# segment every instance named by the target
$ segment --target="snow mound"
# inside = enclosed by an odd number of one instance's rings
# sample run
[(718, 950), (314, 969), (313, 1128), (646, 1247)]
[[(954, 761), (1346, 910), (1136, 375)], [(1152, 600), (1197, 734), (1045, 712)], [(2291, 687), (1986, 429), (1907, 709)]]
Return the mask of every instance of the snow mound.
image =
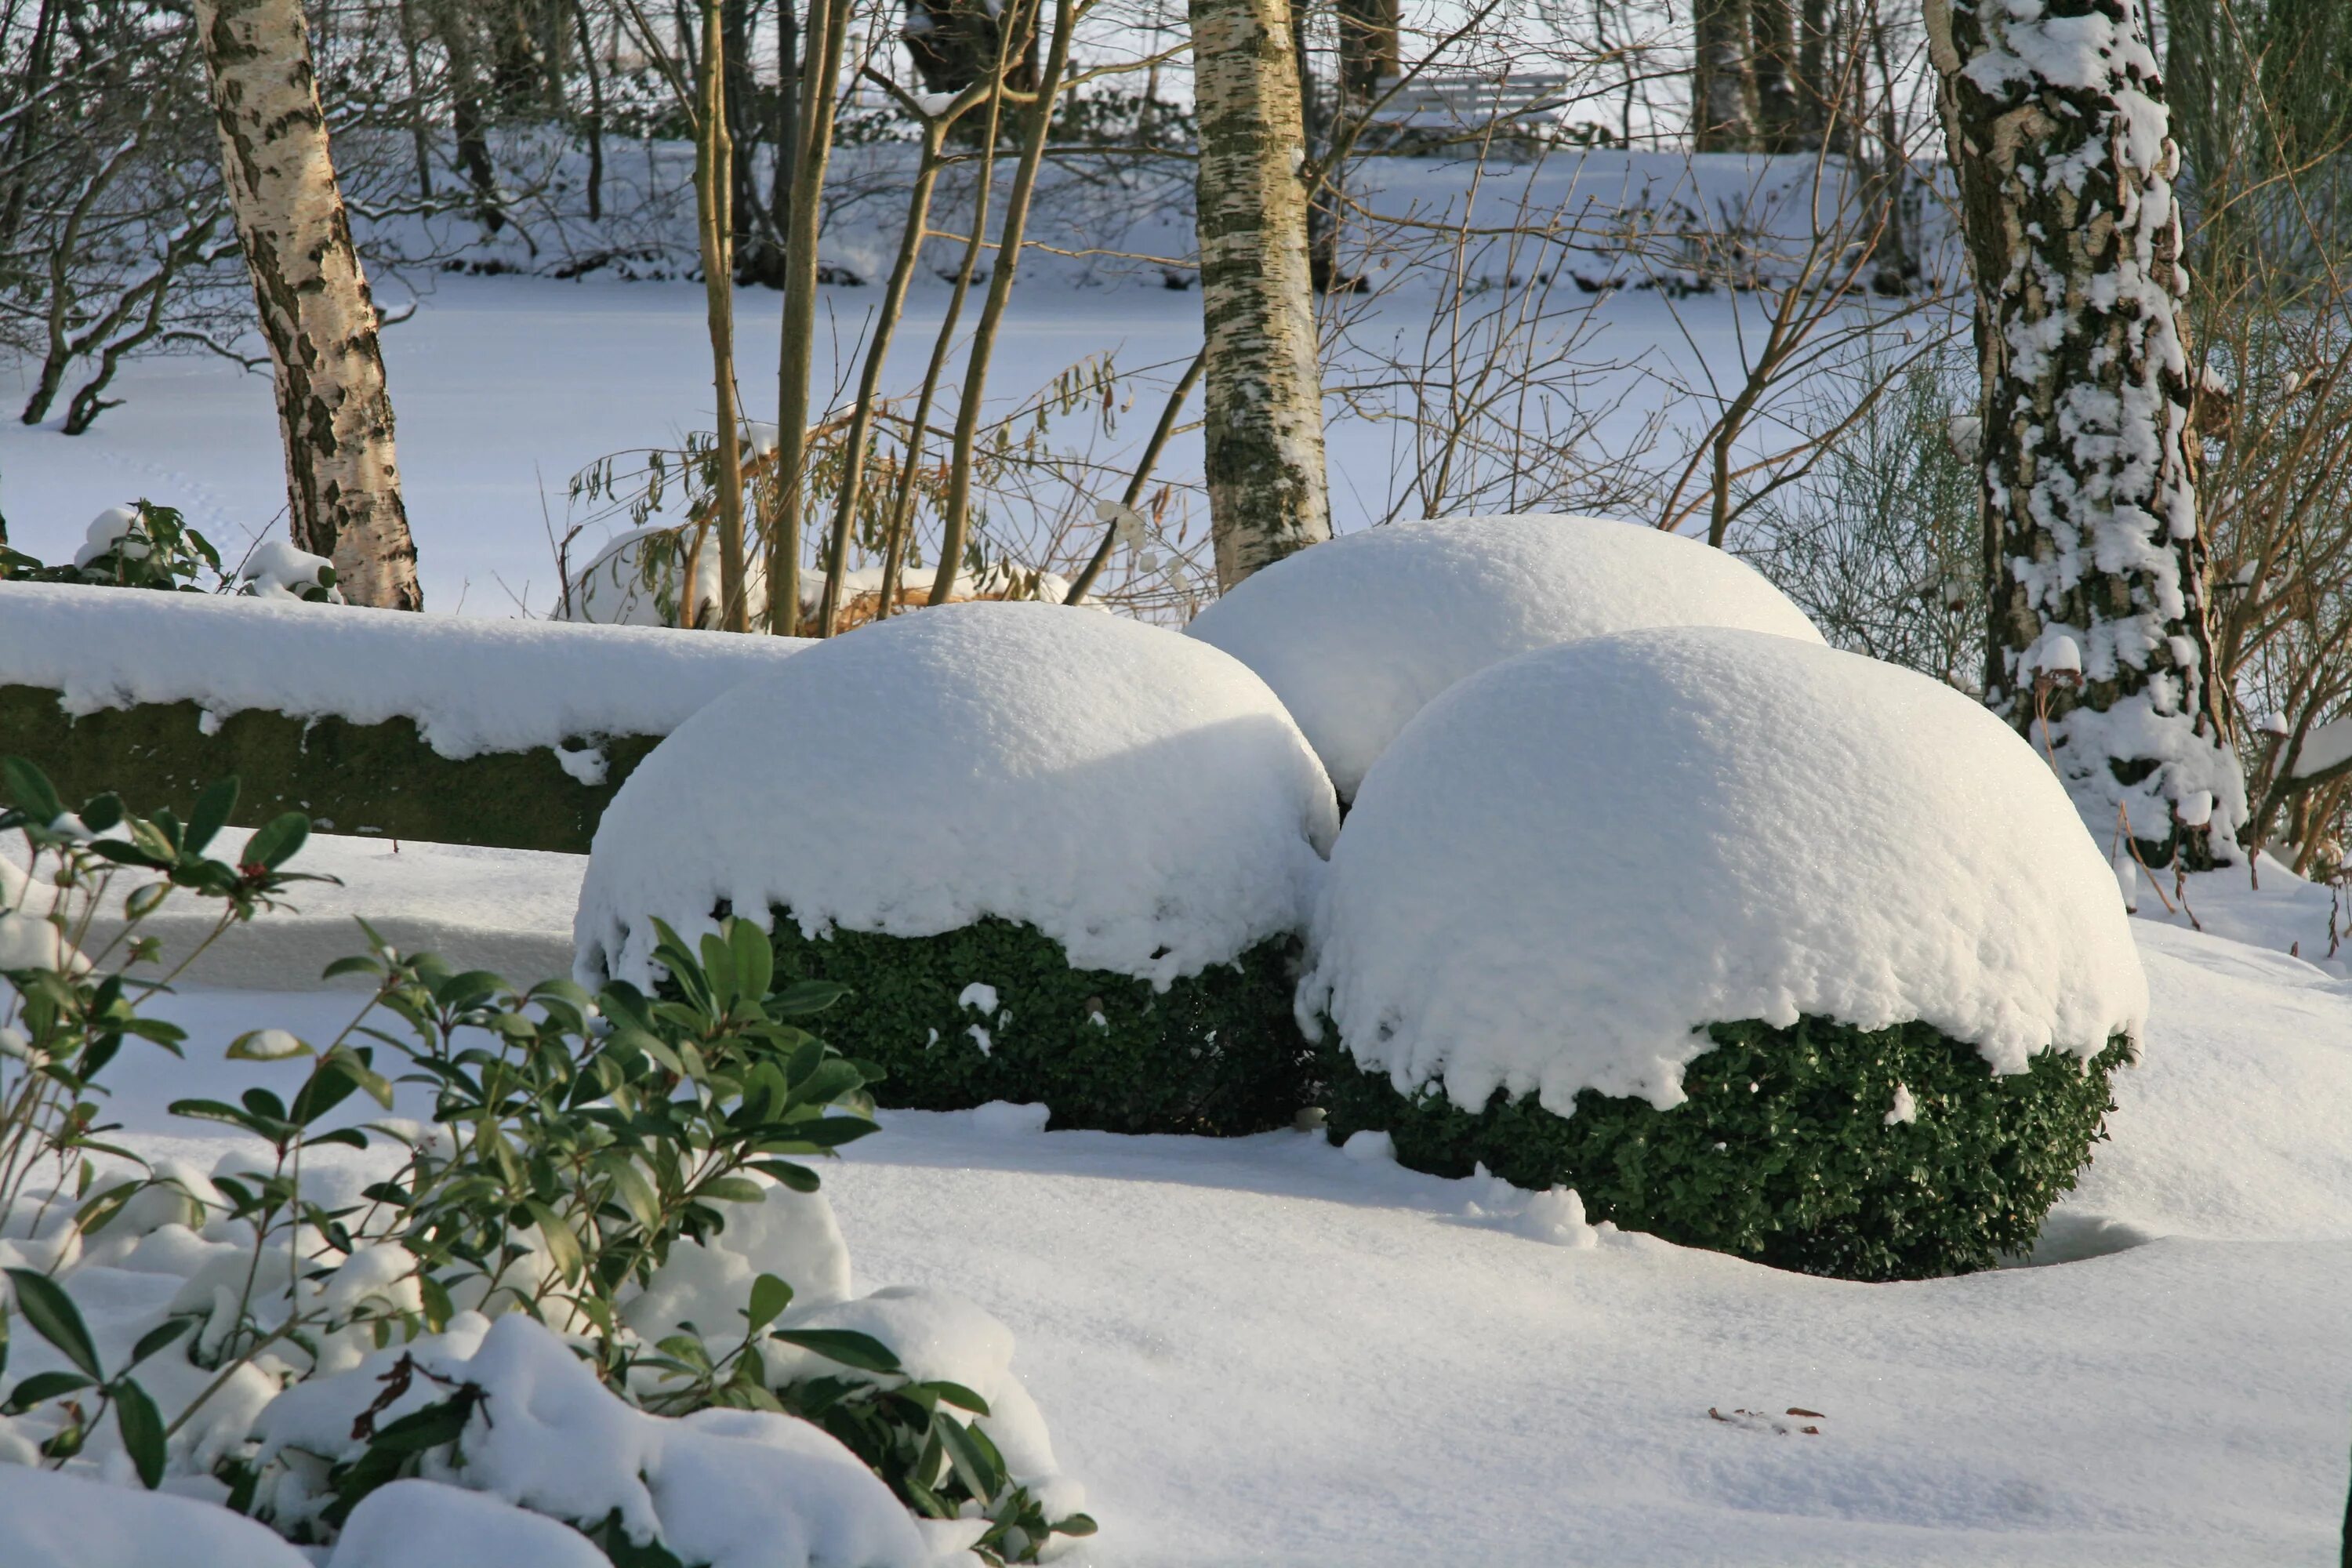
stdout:
[(759, 1175), (754, 1178), (765, 1190), (761, 1204), (729, 1204), (723, 1228), (702, 1238), (678, 1238), (640, 1292), (623, 1306), (623, 1318), (646, 1343), (655, 1344), (691, 1325), (716, 1338), (739, 1322), (757, 1275), (771, 1274), (791, 1285), (797, 1304), (836, 1302), (851, 1294), (852, 1274), (847, 1250), (831, 1207), (822, 1192), (800, 1194)]
[(261, 1526), (222, 1507), (172, 1494), (116, 1486), (24, 1463), (0, 1461), (0, 1559), (15, 1568), (310, 1568), (310, 1559)]
[[(976, 1420), (1000, 1451), (1009, 1477), (1036, 1498), (1049, 1520), (1066, 1518), (1085, 1506), (1084, 1487), (1058, 1470), (1045, 1422), (1020, 1375), (1013, 1370), (1013, 1335), (1000, 1321), (971, 1300), (949, 1292), (913, 1287), (888, 1287), (855, 1300), (807, 1305), (796, 1302), (778, 1322), (787, 1330), (846, 1330), (869, 1334), (892, 1349), (910, 1380), (955, 1382), (981, 1395), (989, 1411)], [(887, 1385), (900, 1381), (846, 1367), (809, 1351), (780, 1345), (768, 1355), (772, 1376), (787, 1382), (822, 1375)]]
[(576, 736), (665, 735), (713, 697), (782, 661), (806, 645), (783, 637), (724, 637), (646, 627), (592, 626), (375, 611), (287, 600), (140, 592), (87, 586), (0, 583), (0, 682), (54, 689), (72, 716), (140, 704), (193, 701), (218, 717), (254, 708), (305, 719), (337, 717), (365, 725), (407, 716), (435, 752), (450, 758), (558, 745)]
[(615, 795), (595, 835), (575, 923), (579, 973), (647, 982), (656, 915), (691, 939), (714, 928), (717, 905), (753, 917), (787, 907), (811, 937), (836, 926), (910, 937), (941, 934), (989, 915), (1033, 924), (1065, 948), (1072, 963), (1168, 984), (1302, 925), (1337, 819), (1330, 786), (1306, 742), (1265, 683), (1225, 654), (1172, 633), (1094, 612), (1034, 604), (982, 603), (925, 610), (819, 644), (707, 707), (649, 753)]
[[(719, 546), (716, 536), (706, 538), (698, 549), (687, 530), (655, 524), (617, 534), (570, 579), (553, 614), (556, 619), (600, 624), (652, 626), (716, 626), (721, 618)], [(763, 611), (768, 592), (764, 568), (754, 555), (746, 561), (746, 603), (754, 613)]]
[(394, 1481), (369, 1494), (351, 1513), (328, 1561), (328, 1568), (405, 1568), (426, 1563), (444, 1568), (610, 1568), (608, 1559), (583, 1535), (559, 1521), (509, 1505), (491, 1496), (440, 1482), (410, 1479)]
[(1366, 770), (1426, 702), (1476, 670), (1528, 650), (1588, 637), (1655, 626), (1719, 624), (1821, 643), (1820, 634), (1799, 608), (1751, 566), (1718, 550), (1646, 527), (1584, 517), (1532, 514), (1431, 521), (1376, 528), (1303, 551), (1252, 576), (1196, 616), (1188, 633), (1234, 655), (1259, 673), (1283, 700), (1324, 762), (1342, 799), (1352, 798)]
[(1371, 771), (1337, 847), (1312, 930), (1301, 1018), (1327, 1010), (1360, 1061), (1406, 1089), (1442, 1079), (1455, 1103), (1478, 1110), (1498, 1086), (1568, 1115), (1580, 1089), (1677, 1105), (1684, 1065), (1711, 1047), (1701, 1025), (1753, 1018), (1783, 1027), (1810, 1014), (1871, 1029), (1916, 1019), (1977, 1046), (1997, 1073), (2016, 1073), (2050, 1046), (2088, 1059), (2117, 1032), (2140, 1037), (2148, 993), (2111, 870), (2042, 758), (1992, 714), (1935, 680), (1859, 656), (1753, 631), (1692, 627), (1628, 633), (1538, 650), (1484, 671), (1430, 705)]
[(329, 559), (299, 550), (287, 540), (272, 538), (256, 547), (238, 573), (243, 593), (251, 596), (283, 601), (300, 601), (316, 595), (323, 596), (317, 602), (344, 603), (339, 589), (331, 586), (332, 563)]
[[(657, 1540), (682, 1562), (717, 1568), (917, 1568), (932, 1555), (921, 1531), (883, 1482), (838, 1441), (809, 1423), (770, 1413), (711, 1408), (674, 1419), (633, 1409), (600, 1384), (592, 1370), (554, 1332), (517, 1312), (490, 1323), (473, 1313), (453, 1318), (449, 1332), (378, 1352), (352, 1371), (297, 1384), (266, 1408), (257, 1425), (264, 1461), (285, 1452), (342, 1463), (366, 1448), (352, 1426), (386, 1391), (383, 1378), (403, 1353), (437, 1378), (477, 1386), (484, 1397), (451, 1458), (428, 1450), (422, 1478), (477, 1490), (551, 1519), (592, 1525), (617, 1511), (621, 1531), (638, 1544)], [(266, 1501), (284, 1526), (325, 1500), (305, 1496), (300, 1468), (284, 1471)], [(446, 1397), (447, 1384), (425, 1378), (376, 1412), (381, 1425)]]

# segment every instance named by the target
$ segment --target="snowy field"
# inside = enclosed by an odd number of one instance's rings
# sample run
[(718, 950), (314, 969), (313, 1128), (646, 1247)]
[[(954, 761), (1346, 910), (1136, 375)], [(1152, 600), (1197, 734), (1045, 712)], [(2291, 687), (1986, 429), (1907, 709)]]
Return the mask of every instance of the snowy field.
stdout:
[[(383, 338), (404, 493), (429, 609), (478, 616), (544, 615), (556, 596), (553, 537), (565, 528), (568, 479), (593, 459), (709, 429), (711, 397), (702, 291), (696, 284), (436, 277), (415, 315)], [(277, 530), (286, 500), (270, 381), (213, 358), (132, 360), (115, 384), (124, 401), (79, 438), (0, 420), (0, 507), (16, 546), (43, 559), (68, 558), (98, 510), (141, 497), (176, 507), (230, 553)], [(1041, 279), (1016, 291), (990, 383), (990, 405), (1009, 407), (1087, 355), (1111, 353), (1126, 367), (1166, 366), (1150, 384), (1164, 390), (1201, 344), (1199, 294), (1137, 284), (1060, 288)], [(1671, 306), (1654, 294), (1627, 292), (1610, 299), (1590, 356), (1633, 362), (1616, 379), (1631, 392), (1622, 439), (1635, 439), (1640, 409), (1658, 400), (1640, 366), (1672, 372), (1691, 365), (1669, 309), (1682, 312), (1711, 361), (1733, 359), (1733, 310), (1757, 307), (1702, 297)], [(1329, 459), (1335, 517), (1343, 530), (1378, 514), (1388, 495), (1397, 426), (1336, 426)], [(739, 374), (751, 416), (773, 410), (778, 296), (748, 289), (738, 292)], [(855, 382), (858, 338), (877, 289), (831, 287), (822, 292), (838, 352), (819, 358), (819, 382)], [(892, 353), (891, 382), (918, 383), (948, 291), (927, 287), (914, 291)], [(1144, 439), (1162, 393), (1144, 390), (1119, 434), (1129, 447)], [(1194, 433), (1171, 443), (1160, 472), (1198, 475), (1200, 445)], [(1428, 317), (1423, 303), (1384, 306), (1398, 331), (1418, 336)], [(21, 400), (18, 366), (0, 370), (0, 391)]]
[[(824, 1172), (862, 1288), (930, 1285), (971, 1296), (1014, 1331), (1021, 1373), (1105, 1532), (1061, 1561), (1108, 1564), (1244, 1563), (2314, 1564), (2336, 1560), (2352, 1372), (2343, 1303), (2352, 1292), (2352, 998), (2344, 977), (2279, 952), (2277, 938), (2325, 952), (2326, 910), (2271, 866), (2261, 896), (2219, 872), (2189, 890), (2210, 926), (2269, 918), (2259, 946), (2148, 919), (2133, 923), (2153, 996), (2144, 1063), (2118, 1076), (2111, 1141), (2049, 1223), (2037, 1265), (1931, 1282), (1867, 1286), (1798, 1276), (1604, 1228), (1596, 1237), (1500, 1183), (1436, 1180), (1289, 1131), (1233, 1141), (1040, 1131), (1020, 1114), (885, 1112), (885, 1129)], [(324, 838), (311, 862), (349, 880), (275, 918), (290, 955), (278, 985), (304, 987), (309, 959), (352, 942), (346, 910), (372, 907), (436, 930), (459, 961), (562, 959), (583, 859)], [(167, 1100), (265, 1080), (269, 1068), (219, 1060), (228, 1038), (266, 1024), (327, 1037), (359, 1000), (345, 991), (196, 988), (162, 1009), (193, 1028), (186, 1066), (150, 1054), (112, 1104), (142, 1150), (209, 1166), (230, 1147), (163, 1113)]]

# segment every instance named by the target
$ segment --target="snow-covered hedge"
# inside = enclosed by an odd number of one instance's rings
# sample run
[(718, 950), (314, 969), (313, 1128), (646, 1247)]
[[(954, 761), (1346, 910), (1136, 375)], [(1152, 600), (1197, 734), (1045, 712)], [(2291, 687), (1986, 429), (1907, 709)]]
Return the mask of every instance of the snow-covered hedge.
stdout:
[(1423, 706), (1460, 679), (1513, 655), (1577, 638), (1654, 626), (1705, 625), (1738, 626), (1820, 643), (1820, 635), (1801, 610), (1751, 566), (1695, 541), (1622, 522), (1558, 514), (1436, 520), (1376, 528), (1298, 552), (1247, 579), (1195, 617), (1188, 632), (1250, 665), (1280, 696), (1324, 762), (1341, 797), (1351, 800), (1367, 769)]
[(709, 706), (649, 755), (615, 799), (596, 836), (576, 924), (580, 975), (651, 983), (655, 916), (691, 936), (710, 928), (718, 910), (774, 917), (780, 968), (850, 985), (856, 994), (827, 1031), (846, 1050), (887, 1068), (883, 1102), (941, 1108), (1003, 1099), (1048, 1102), (1064, 1124), (1234, 1129), (1287, 1118), (1302, 1101), (1304, 1046), (1289, 1023), (1287, 963), (1337, 822), (1331, 789), (1311, 751), (1265, 683), (1223, 653), (1171, 633), (1084, 610), (1028, 604), (978, 604), (929, 610), (825, 642)]
[(77, 795), (114, 788), (136, 807), (189, 796), (211, 780), (235, 773), (245, 780), (248, 805), (308, 810), (324, 827), (449, 842), (580, 851), (607, 796), (637, 757), (708, 700), (806, 646), (796, 638), (715, 637), (671, 630), (398, 614), (297, 601), (0, 582), (0, 729), (13, 752), (39, 757), (61, 786)]
[(1901, 668), (1787, 637), (1721, 628), (1676, 628), (1591, 638), (1524, 655), (1467, 679), (1422, 712), (1369, 773), (1337, 847), (1313, 928), (1301, 1016), (1328, 1018), (1344, 1046), (1329, 1086), (1336, 1129), (1388, 1128), (1407, 1162), (1449, 1170), (1479, 1161), (1522, 1185), (1574, 1184), (1596, 1216), (1816, 1271), (1887, 1278), (1976, 1267), (2023, 1244), (2085, 1157), (2107, 1103), (2104, 1079), (2140, 1033), (2147, 995), (2113, 876), (2045, 763), (2004, 724), (1960, 694)]

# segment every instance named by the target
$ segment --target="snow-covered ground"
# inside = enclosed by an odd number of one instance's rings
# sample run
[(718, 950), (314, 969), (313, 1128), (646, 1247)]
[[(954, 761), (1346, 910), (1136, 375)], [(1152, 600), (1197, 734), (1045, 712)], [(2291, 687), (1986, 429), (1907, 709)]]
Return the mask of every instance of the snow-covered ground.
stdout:
[[(556, 597), (554, 538), (566, 528), (569, 479), (594, 459), (709, 428), (711, 399), (704, 298), (698, 283), (436, 277), (414, 317), (383, 338), (404, 491), (428, 608), (478, 616), (546, 615)], [(285, 481), (269, 381), (214, 358), (164, 357), (127, 363), (110, 393), (124, 401), (79, 438), (0, 419), (0, 505), (15, 546), (47, 560), (70, 556), (100, 508), (142, 497), (178, 507), (231, 556), (282, 528)], [(1090, 354), (1110, 353), (1130, 372), (1159, 364), (1105, 452), (1140, 447), (1162, 395), (1201, 344), (1200, 295), (1129, 283), (1082, 289), (1045, 284), (1017, 289), (990, 382), (990, 405), (1009, 407)], [(1649, 374), (1688, 374), (1697, 363), (1675, 321), (1679, 314), (1710, 363), (1735, 363), (1738, 310), (1753, 334), (1756, 300), (1626, 292), (1610, 297), (1580, 358), (1624, 363), (1606, 380), (1628, 396), (1603, 432), (1603, 445), (1634, 443), (1667, 393)], [(1384, 514), (1403, 427), (1347, 420), (1332, 426), (1333, 512), (1343, 530)], [(750, 414), (763, 418), (773, 407), (779, 297), (751, 289), (738, 292), (739, 373)], [(855, 383), (858, 339), (879, 289), (828, 286), (821, 308), (838, 349), (819, 360), (819, 383)], [(892, 385), (918, 382), (948, 295), (945, 288), (918, 288), (895, 342)], [(1423, 301), (1377, 306), (1370, 328), (1417, 343), (1430, 318)], [(1199, 474), (1199, 437), (1188, 431), (1172, 441), (1159, 470), (1169, 478)], [(23, 395), (24, 365), (0, 365), (0, 404)]]
[[(2352, 1344), (2343, 1307), (2352, 1284), (2352, 986), (2281, 951), (2144, 920), (2133, 923), (2153, 996), (2144, 1062), (2117, 1077), (2111, 1140), (2046, 1229), (2042, 1265), (1926, 1283), (1861, 1285), (1800, 1277), (1628, 1234), (1583, 1232), (1544, 1202), (1491, 1183), (1432, 1179), (1290, 1132), (1232, 1141), (1027, 1131), (1015, 1115), (897, 1113), (824, 1173), (860, 1279), (956, 1289), (1013, 1329), (1020, 1371), (1105, 1531), (1068, 1562), (1144, 1563), (2315, 1563), (2334, 1561), (2346, 1488)], [(359, 886), (317, 892), (298, 924), (334, 924), (376, 883), (391, 900), (560, 951), (580, 859), (325, 840), (317, 859)], [(121, 1073), (117, 1111), (142, 1149), (211, 1164), (226, 1146), (164, 1115), (165, 1100), (253, 1080), (255, 1065), (219, 1063), (227, 1038), (268, 1023), (325, 1037), (357, 999), (326, 992), (195, 989), (167, 1007), (195, 1031), (185, 1067), (152, 1053)], [(2311, 898), (2273, 869), (2263, 895), (2284, 923), (2314, 913)]]

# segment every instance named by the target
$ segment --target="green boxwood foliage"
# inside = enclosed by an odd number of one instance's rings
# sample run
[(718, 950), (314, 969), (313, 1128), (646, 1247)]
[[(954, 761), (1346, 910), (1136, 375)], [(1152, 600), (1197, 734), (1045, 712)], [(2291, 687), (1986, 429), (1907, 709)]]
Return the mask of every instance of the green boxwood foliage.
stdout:
[[(1976, 1048), (1917, 1022), (1873, 1032), (1810, 1016), (1786, 1029), (1750, 1020), (1709, 1026), (1715, 1047), (1687, 1065), (1685, 1104), (1662, 1112), (1644, 1100), (1580, 1091), (1568, 1118), (1498, 1090), (1481, 1111), (1464, 1111), (1433, 1085), (1409, 1098), (1397, 1092), (1385, 1073), (1363, 1070), (1334, 1042), (1324, 1051), (1325, 1105), (1335, 1141), (1365, 1128), (1390, 1131), (1402, 1164), (1444, 1175), (1468, 1175), (1475, 1163), (1521, 1187), (1574, 1186), (1593, 1219), (1798, 1271), (1866, 1281), (1931, 1278), (1979, 1269), (2029, 1248), (2049, 1207), (2074, 1184), (2111, 1110), (2107, 1076), (2130, 1055), (2121, 1036), (2089, 1064), (2056, 1051), (2038, 1054), (2027, 1073), (1996, 1077)], [(1887, 1123), (1898, 1083), (1915, 1097), (1916, 1121)]]
[[(916, 939), (840, 929), (811, 940), (786, 912), (776, 910), (774, 945), (780, 973), (845, 984), (854, 994), (828, 1022), (828, 1035), (844, 1052), (886, 1069), (875, 1097), (882, 1105), (929, 1110), (963, 1109), (998, 1100), (1049, 1104), (1055, 1127), (1235, 1135), (1288, 1123), (1312, 1098), (1312, 1051), (1292, 1020), (1297, 941), (1278, 936), (1157, 993), (1150, 983), (1108, 971), (1072, 968), (1060, 944), (1033, 926), (991, 917), (950, 932)], [(975, 982), (994, 988), (998, 1009), (990, 1016), (959, 1000)]]

